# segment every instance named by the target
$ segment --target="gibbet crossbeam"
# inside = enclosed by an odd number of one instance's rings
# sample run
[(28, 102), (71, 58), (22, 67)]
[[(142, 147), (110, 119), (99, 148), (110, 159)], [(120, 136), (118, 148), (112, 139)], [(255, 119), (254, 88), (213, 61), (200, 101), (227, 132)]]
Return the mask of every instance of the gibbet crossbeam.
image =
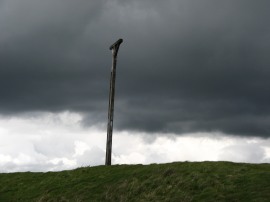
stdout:
[(120, 39), (111, 45), (109, 49), (112, 51), (112, 55), (113, 59), (112, 60), (112, 65), (110, 83), (109, 103), (108, 114), (107, 134), (106, 152), (105, 161), (105, 165), (111, 165), (112, 144), (112, 142), (113, 124), (114, 106), (115, 87), (116, 71), (117, 56), (120, 45), (123, 41), (123, 39)]

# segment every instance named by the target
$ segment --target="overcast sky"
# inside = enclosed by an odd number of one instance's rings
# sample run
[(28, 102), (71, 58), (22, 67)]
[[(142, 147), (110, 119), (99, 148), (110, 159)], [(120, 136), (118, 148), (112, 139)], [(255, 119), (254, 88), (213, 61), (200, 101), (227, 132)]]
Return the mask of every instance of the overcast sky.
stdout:
[(233, 0), (220, 1), (212, 0), (98, 0), (94, 1), (80, 0), (0, 0), (0, 138), (0, 158), (1, 172), (23, 171), (27, 170), (40, 171), (68, 169), (84, 165), (98, 165), (104, 163), (104, 159), (111, 59), (110, 45), (120, 38), (124, 40), (118, 54), (113, 145), (113, 163), (136, 163), (167, 162), (181, 160), (228, 160), (240, 162), (270, 162), (270, 95), (268, 91), (270, 84), (270, 50), (269, 1)]

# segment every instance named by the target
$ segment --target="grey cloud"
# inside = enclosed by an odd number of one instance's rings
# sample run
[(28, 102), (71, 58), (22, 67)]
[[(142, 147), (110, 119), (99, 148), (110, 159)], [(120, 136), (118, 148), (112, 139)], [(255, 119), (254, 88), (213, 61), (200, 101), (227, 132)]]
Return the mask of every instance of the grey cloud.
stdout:
[(125, 40), (120, 49), (117, 73), (115, 119), (115, 128), (119, 130), (133, 130), (157, 132), (171, 132), (178, 133), (219, 131), (229, 134), (236, 135), (269, 137), (270, 128), (269, 119), (270, 110), (268, 105), (270, 98), (268, 91), (269, 81), (269, 59), (268, 54), (270, 46), (268, 1), (229, 1), (217, 2), (212, 0), (194, 1), (119, 1), (53, 1), (13, 0), (11, 1), (2, 1), (0, 11), (0, 29), (4, 30), (0, 36), (0, 93), (0, 110), (2, 114), (13, 114), (30, 111), (56, 111), (69, 110), (84, 113), (86, 125), (106, 122), (106, 117), (111, 57), (108, 46), (121, 36)]
[(103, 164), (105, 160), (104, 155), (105, 157), (105, 152), (98, 147), (94, 147), (89, 150), (88, 150), (81, 155), (76, 158), (78, 166), (86, 166), (101, 165)]
[(222, 149), (219, 155), (219, 160), (224, 160), (238, 162), (242, 162), (261, 163), (268, 160), (266, 158), (265, 160), (266, 153), (265, 155), (265, 150), (258, 144), (235, 144), (237, 145), (232, 145), (224, 148)]

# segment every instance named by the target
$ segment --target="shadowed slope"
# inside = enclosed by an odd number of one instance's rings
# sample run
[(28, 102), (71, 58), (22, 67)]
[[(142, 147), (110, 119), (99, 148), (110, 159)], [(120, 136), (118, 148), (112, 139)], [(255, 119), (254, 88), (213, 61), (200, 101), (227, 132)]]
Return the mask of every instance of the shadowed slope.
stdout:
[(69, 171), (40, 173), (20, 173), (0, 174), (0, 201), (267, 201), (270, 197), (270, 164), (242, 164), (226, 162), (202, 162), (198, 163), (184, 162), (178, 163), (142, 165), (117, 165), (108, 167), (104, 166), (77, 168), (79, 169)]

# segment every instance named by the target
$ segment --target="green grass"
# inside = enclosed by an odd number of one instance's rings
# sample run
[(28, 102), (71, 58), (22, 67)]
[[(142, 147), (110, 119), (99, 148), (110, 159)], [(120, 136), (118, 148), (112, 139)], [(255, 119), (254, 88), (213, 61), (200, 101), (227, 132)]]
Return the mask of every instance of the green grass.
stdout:
[(124, 201), (130, 202), (135, 201), (152, 201), (156, 202), (161, 201), (181, 202), (196, 201), (226, 201), (230, 202), (237, 201), (270, 201), (270, 164), (243, 164), (227, 162), (180, 162), (178, 163), (142, 165), (125, 165), (103, 166), (78, 168), (70, 171), (39, 173), (33, 173), (29, 172), (23, 173), (0, 174), (0, 201), (6, 202), (17, 201), (77, 201), (115, 201), (119, 202)]

